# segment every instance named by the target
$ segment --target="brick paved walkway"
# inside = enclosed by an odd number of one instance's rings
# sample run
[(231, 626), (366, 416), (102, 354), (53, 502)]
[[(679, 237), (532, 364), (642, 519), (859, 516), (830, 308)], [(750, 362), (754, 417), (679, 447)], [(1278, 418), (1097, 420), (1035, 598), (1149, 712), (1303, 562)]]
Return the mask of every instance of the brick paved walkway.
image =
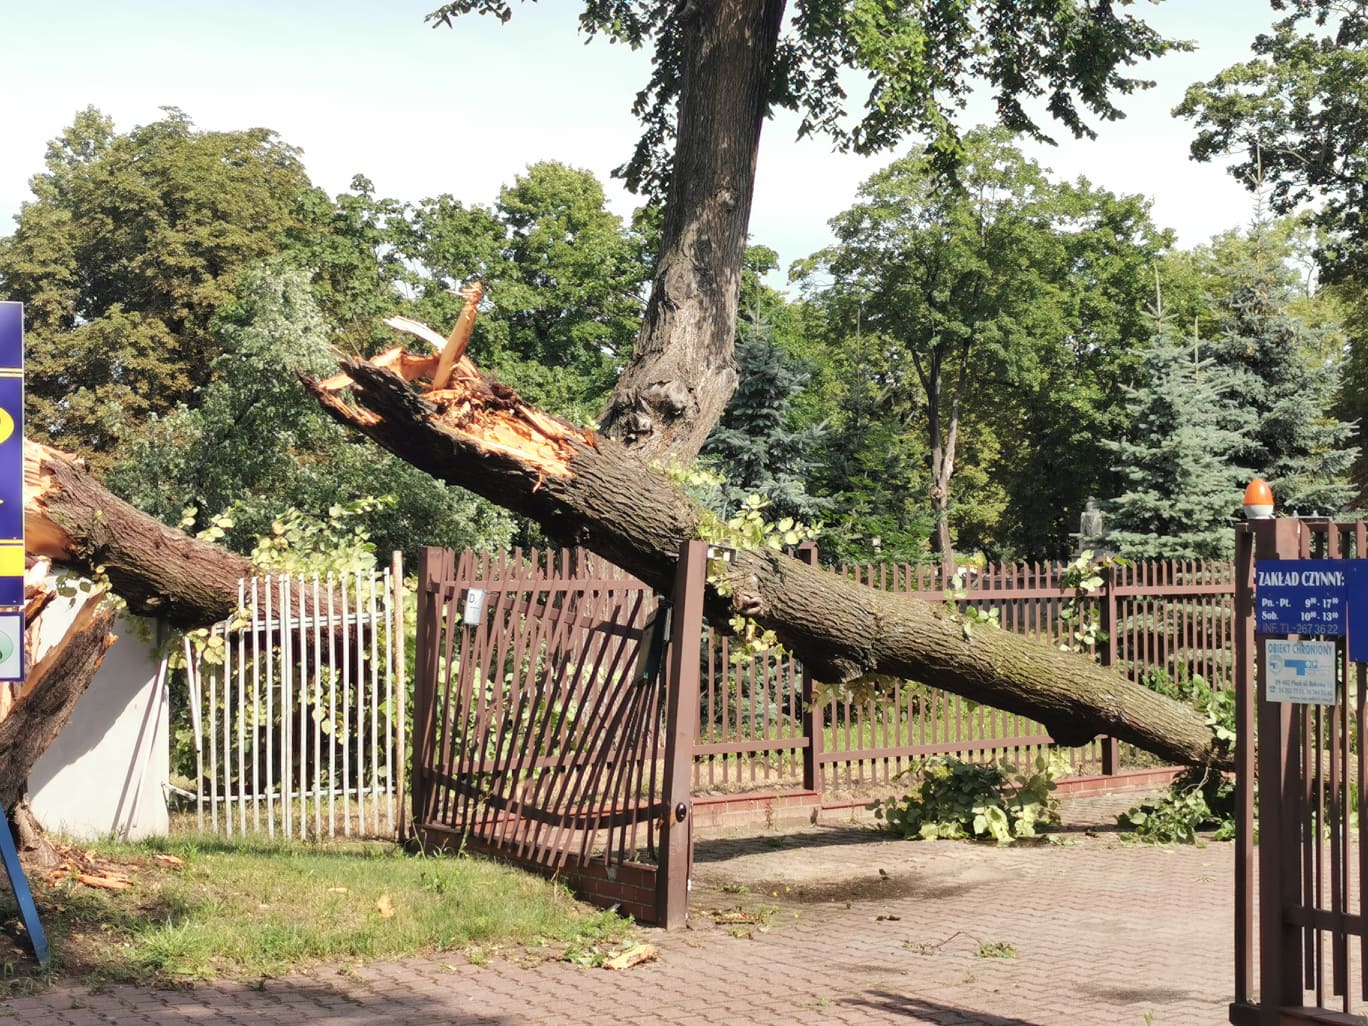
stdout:
[[(881, 842), (865, 831), (823, 826), (785, 835), (698, 843), (691, 929), (670, 934), (644, 931), (661, 950), (660, 961), (620, 973), (549, 963), (528, 966), (497, 960), (485, 966), (454, 964), (449, 954), (252, 984), (220, 983), (177, 992), (116, 987), (97, 993), (70, 988), (0, 1004), (0, 1021), (62, 1026), (222, 1023), (256, 1026), (365, 1023), (550, 1024), (667, 1023), (681, 1026), (814, 1023), (923, 1023), (962, 1026), (1216, 1026), (1225, 1022), (1231, 986), (1232, 848), (1226, 844), (1171, 850), (1120, 846), (1112, 835), (1081, 836), (1069, 845), (998, 850), (970, 845)], [(980, 945), (1011, 946), (1016, 958), (982, 958)], [(760, 922), (736, 923), (738, 906)]]

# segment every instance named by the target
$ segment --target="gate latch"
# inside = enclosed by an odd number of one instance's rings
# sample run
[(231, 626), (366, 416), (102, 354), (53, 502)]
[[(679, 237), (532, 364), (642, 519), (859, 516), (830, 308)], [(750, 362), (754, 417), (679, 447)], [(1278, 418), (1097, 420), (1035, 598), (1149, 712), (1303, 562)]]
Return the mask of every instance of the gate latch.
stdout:
[(674, 812), (675, 818), (677, 822), (683, 822), (686, 818), (688, 814), (688, 808), (685, 802), (681, 802), (676, 805)]

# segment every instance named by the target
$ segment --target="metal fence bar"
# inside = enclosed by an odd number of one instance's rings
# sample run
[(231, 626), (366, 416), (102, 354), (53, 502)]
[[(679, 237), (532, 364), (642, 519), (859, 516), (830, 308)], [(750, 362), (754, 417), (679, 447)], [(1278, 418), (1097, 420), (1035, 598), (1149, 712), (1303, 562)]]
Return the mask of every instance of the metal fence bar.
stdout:
[[(288, 579), (283, 575), (276, 579), (279, 596), (280, 638), (280, 672), (281, 688), (280, 711), (282, 727), (281, 735), (282, 761), (280, 776), (282, 799), (282, 831), (287, 839), (293, 836), (293, 787), (295, 759), (295, 747), (292, 726), (294, 709), (293, 666), (289, 642), (291, 632), (288, 628), (290, 616)], [(270, 595), (270, 578), (267, 578), (267, 594)], [(272, 644), (268, 633), (268, 650)], [(267, 630), (271, 627), (268, 616)]]
[(187, 637), (184, 643), (191, 726), (195, 740), (196, 825), (229, 834), (280, 830), (284, 837), (337, 836), (340, 816), (342, 834), (380, 834), (397, 829), (396, 802), (403, 784), (402, 566), (397, 553), (391, 568), (329, 577), (278, 575), (239, 583), (240, 615), (211, 628), (212, 642), (200, 653)]
[(371, 763), (372, 831), (379, 835), (381, 805), (380, 801), (378, 728), (379, 718), (379, 696), (381, 688), (378, 640), (380, 629), (376, 600), (377, 576), (373, 569), (369, 575), (369, 590), (367, 611), (370, 628), (368, 632), (370, 643), (370, 731), (369, 738)]
[(312, 616), (312, 642), (314, 673), (313, 706), (314, 752), (314, 766), (313, 779), (314, 805), (313, 825), (315, 837), (322, 837), (323, 769), (322, 691), (324, 674), (331, 671), (330, 663), (326, 667), (322, 660), (320, 589), (319, 575), (315, 572), (312, 576), (311, 602)]
[(217, 700), (214, 672), (211, 667), (208, 674), (207, 732), (210, 761), (209, 777), (210, 781), (210, 798), (211, 828), (214, 832), (218, 832), (219, 800), (218, 752), (218, 739), (216, 726)]
[(204, 800), (203, 789), (204, 771), (201, 688), (198, 670), (199, 666), (194, 654), (190, 638), (187, 634), (182, 641), (187, 679), (188, 702), (192, 729), (195, 741), (196, 777), (198, 784), (196, 790), (196, 812), (197, 830), (204, 832)]

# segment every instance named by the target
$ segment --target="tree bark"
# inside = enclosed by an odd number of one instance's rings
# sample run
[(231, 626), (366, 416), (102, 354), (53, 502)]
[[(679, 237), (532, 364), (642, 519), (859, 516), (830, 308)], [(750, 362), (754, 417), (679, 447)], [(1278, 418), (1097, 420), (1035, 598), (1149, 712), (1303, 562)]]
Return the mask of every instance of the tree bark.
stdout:
[(236, 610), (238, 581), (255, 573), (250, 561), (216, 545), (196, 540), (155, 520), (110, 493), (88, 474), (80, 458), (34, 442), (25, 442), (25, 529), (28, 554), (78, 569), (91, 576), (106, 576), (112, 589), (136, 614), (160, 617), (178, 627), (198, 627), (221, 620)]
[(734, 338), (747, 229), (752, 202), (758, 146), (786, 0), (716, 0), (685, 5), (676, 145), (659, 257), (644, 319), (632, 359), (618, 381), (602, 420), (602, 431), (638, 451), (643, 461), (690, 463), (721, 415), (737, 383)]
[[(1086, 659), (1006, 632), (970, 625), (947, 606), (877, 591), (772, 552), (742, 551), (725, 568), (730, 595), (709, 588), (707, 614), (719, 624), (738, 611), (773, 630), (819, 679), (836, 685), (874, 672), (913, 679), (1041, 721), (1062, 744), (1077, 744), (1105, 732), (1174, 762), (1229, 764), (1200, 715)], [(427, 472), (531, 517), (557, 538), (584, 545), (664, 591), (671, 586), (679, 545), (702, 534), (703, 512), (666, 477), (645, 468), (629, 448), (529, 407), (510, 389), (484, 379), (466, 357), (457, 364), (450, 388), (420, 396), (407, 381), (424, 374), (434, 359), (401, 357), (382, 365), (347, 359), (345, 378), (328, 383), (306, 382), (331, 414)], [(26, 524), (34, 550), (87, 572), (103, 565), (112, 585), (139, 612), (154, 612), (184, 625), (210, 623), (235, 609), (237, 580), (252, 571), (246, 560), (159, 524), (113, 497), (85, 474), (77, 459), (33, 445), (26, 450)], [(14, 711), (0, 727), (0, 752), (21, 751), (3, 732), (17, 727)], [(13, 762), (7, 781), (24, 779)], [(65, 723), (59, 709), (46, 722)], [(352, 404), (339, 393), (350, 385)]]
[[(1200, 715), (1084, 658), (1007, 632), (971, 625), (947, 606), (874, 590), (771, 551), (739, 551), (725, 567), (729, 596), (709, 586), (708, 617), (716, 624), (738, 611), (774, 631), (818, 679), (835, 685), (875, 672), (913, 679), (1043, 722), (1060, 743), (1073, 746), (1105, 732), (1176, 763), (1230, 764)], [(663, 591), (670, 589), (679, 545), (702, 534), (703, 512), (664, 475), (648, 470), (628, 447), (532, 409), (508, 388), (486, 380), (466, 358), (458, 366), (451, 388), (421, 395), (389, 367), (346, 358), (342, 375), (325, 383), (305, 381), (330, 414), (421, 469), (537, 520), (553, 537), (586, 546)]]
[(22, 798), (29, 773), (68, 720), (78, 700), (88, 687), (114, 638), (110, 632), (116, 611), (101, 595), (92, 595), (79, 611), (71, 627), (64, 636), (29, 672), (21, 692), (0, 725), (0, 805), (7, 810)]

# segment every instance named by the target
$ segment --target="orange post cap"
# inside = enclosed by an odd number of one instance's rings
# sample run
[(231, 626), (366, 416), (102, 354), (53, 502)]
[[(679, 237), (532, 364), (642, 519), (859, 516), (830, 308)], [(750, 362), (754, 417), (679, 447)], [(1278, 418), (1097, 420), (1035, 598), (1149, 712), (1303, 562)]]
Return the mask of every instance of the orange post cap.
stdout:
[(1247, 518), (1256, 519), (1270, 518), (1273, 514), (1274, 502), (1274, 496), (1267, 482), (1260, 478), (1254, 478), (1247, 487), (1244, 494), (1243, 504)]

